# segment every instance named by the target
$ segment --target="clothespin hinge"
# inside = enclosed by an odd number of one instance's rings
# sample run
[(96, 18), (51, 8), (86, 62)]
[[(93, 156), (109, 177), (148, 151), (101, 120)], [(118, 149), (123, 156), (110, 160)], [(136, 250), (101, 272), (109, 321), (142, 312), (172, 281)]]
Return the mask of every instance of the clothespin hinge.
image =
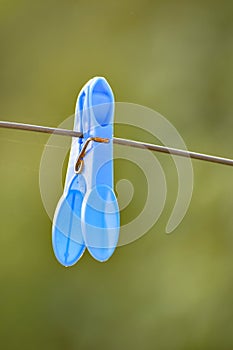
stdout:
[(87, 148), (90, 142), (92, 141), (102, 143), (109, 143), (110, 140), (107, 138), (95, 137), (92, 137), (88, 138), (84, 144), (84, 145), (81, 151), (75, 164), (75, 166), (74, 170), (76, 174), (80, 174), (82, 171), (84, 163), (84, 157), (86, 153)]

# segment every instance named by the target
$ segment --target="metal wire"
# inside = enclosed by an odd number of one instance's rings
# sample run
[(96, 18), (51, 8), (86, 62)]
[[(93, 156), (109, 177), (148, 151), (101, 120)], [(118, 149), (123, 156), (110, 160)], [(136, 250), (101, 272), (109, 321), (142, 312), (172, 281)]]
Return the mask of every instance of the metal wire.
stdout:
[(51, 134), (55, 134), (65, 136), (69, 136), (81, 138), (83, 137), (83, 134), (80, 132), (78, 132), (71, 130), (56, 128), (41, 126), (36, 125), (19, 123), (13, 122), (0, 121), (0, 127), (3, 128), (14, 129), (28, 131), (33, 131), (43, 133)]
[[(137, 141), (113, 137), (113, 143), (142, 149), (147, 149), (153, 151), (169, 154), (176, 155), (182, 157), (190, 158), (215, 163), (226, 165), (233, 166), (233, 159), (226, 158), (200, 153), (184, 150), (167, 147), (143, 142), (139, 142)], [(50, 134), (52, 134), (82, 138), (83, 134), (80, 132), (64, 129), (48, 127), (28, 124), (18, 123), (12, 122), (0, 121), (0, 128), (14, 129), (28, 131), (32, 131)]]

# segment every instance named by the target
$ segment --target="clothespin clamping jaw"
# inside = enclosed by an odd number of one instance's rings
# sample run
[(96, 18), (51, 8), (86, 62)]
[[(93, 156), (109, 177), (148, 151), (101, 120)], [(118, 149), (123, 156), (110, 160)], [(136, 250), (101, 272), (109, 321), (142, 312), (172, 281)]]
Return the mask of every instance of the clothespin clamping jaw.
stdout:
[(84, 252), (86, 247), (92, 256), (99, 261), (105, 261), (109, 259), (115, 250), (118, 240), (120, 223), (118, 203), (114, 192), (113, 181), (113, 129), (114, 107), (114, 97), (111, 88), (105, 79), (101, 77), (97, 77), (90, 80), (83, 88), (78, 97), (76, 108), (74, 126), (74, 130), (84, 133), (82, 139), (73, 138), (63, 194), (57, 206), (53, 220), (52, 239), (53, 248), (58, 261), (65, 266), (70, 266), (76, 263), (80, 258)]

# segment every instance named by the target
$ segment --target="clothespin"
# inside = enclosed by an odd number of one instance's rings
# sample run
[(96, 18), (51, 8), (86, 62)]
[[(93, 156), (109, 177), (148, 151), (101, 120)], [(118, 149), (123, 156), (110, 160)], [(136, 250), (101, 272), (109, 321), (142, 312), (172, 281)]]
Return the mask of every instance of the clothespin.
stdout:
[(52, 242), (55, 255), (59, 262), (65, 266), (70, 266), (76, 263), (80, 259), (84, 252), (86, 247), (92, 256), (97, 260), (102, 262), (108, 260), (114, 252), (118, 241), (120, 224), (118, 203), (114, 192), (113, 181), (113, 129), (114, 107), (114, 97), (111, 88), (105, 79), (101, 77), (95, 77), (86, 84), (81, 91), (78, 97), (76, 106), (74, 126), (74, 131), (82, 132), (83, 138), (73, 138), (63, 194), (58, 204), (54, 216), (52, 232)]

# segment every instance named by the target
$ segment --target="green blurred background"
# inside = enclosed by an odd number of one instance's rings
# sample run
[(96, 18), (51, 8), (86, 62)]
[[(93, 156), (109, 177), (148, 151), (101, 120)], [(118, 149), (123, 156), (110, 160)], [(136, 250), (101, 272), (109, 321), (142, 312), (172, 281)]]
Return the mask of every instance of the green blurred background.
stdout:
[[(51, 223), (41, 203), (38, 179), (40, 158), (48, 136), (11, 130), (0, 130), (0, 179), (1, 189), (0, 214), (0, 349), (176, 349), (222, 349), (233, 349), (233, 201), (232, 168), (193, 161), (195, 177), (193, 198), (187, 216), (171, 236), (164, 234), (177, 189), (177, 175), (169, 156), (158, 156), (167, 175), (169, 192), (165, 210), (157, 224), (144, 236), (132, 244), (117, 249), (109, 262), (101, 264), (93, 260), (87, 253), (74, 268), (64, 269), (54, 258), (51, 246)], [(75, 100), (82, 85), (91, 77), (97, 75), (105, 76), (113, 88), (117, 100), (142, 104), (158, 111), (168, 118), (179, 131), (189, 149), (232, 157), (233, 98), (233, 4), (231, 0), (215, 1), (202, 0), (180, 1), (176, 0), (62, 1), (48, 0), (34, 1), (0, 0), (0, 92), (1, 120), (7, 120), (53, 126), (57, 125), (74, 112)], [(125, 165), (125, 173), (116, 163), (116, 181), (124, 177), (135, 184), (135, 194), (132, 205), (122, 213), (123, 222), (133, 215), (141, 205), (140, 197), (141, 175), (129, 163)], [(125, 127), (117, 127), (117, 136), (132, 137)]]

